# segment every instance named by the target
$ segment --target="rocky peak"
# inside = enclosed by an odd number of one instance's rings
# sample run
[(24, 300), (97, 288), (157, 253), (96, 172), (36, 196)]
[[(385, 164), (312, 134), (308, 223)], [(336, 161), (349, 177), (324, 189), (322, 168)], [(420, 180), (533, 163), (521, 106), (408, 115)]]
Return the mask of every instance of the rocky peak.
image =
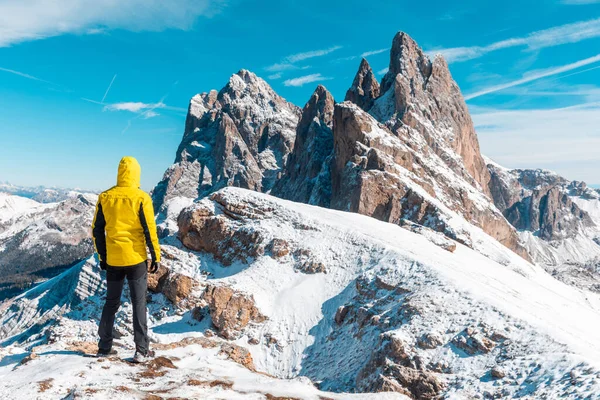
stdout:
[(392, 86), (397, 76), (401, 75), (410, 80), (421, 84), (425, 83), (431, 74), (432, 70), (432, 64), (429, 58), (412, 38), (404, 32), (398, 32), (393, 40), (390, 55), (389, 69), (382, 81), (381, 92), (384, 93)]
[(274, 195), (291, 200), (323, 206), (329, 206), (331, 191), (330, 165), (333, 148), (333, 115), (335, 103), (333, 97), (324, 86), (319, 85), (314, 92), (304, 107), (296, 132), (296, 139), (294, 149), (289, 158), (285, 173), (277, 183), (273, 190)]
[(345, 101), (350, 101), (356, 104), (363, 109), (367, 111), (371, 108), (375, 99), (380, 96), (380, 86), (367, 60), (364, 57), (361, 62), (351, 88), (346, 93)]
[(168, 198), (179, 196), (193, 198), (202, 197), (225, 186), (236, 186), (261, 191), (270, 191), (287, 163), (287, 159), (294, 146), (295, 132), (301, 110), (280, 96), (263, 80), (250, 71), (242, 70), (231, 76), (226, 85), (218, 92), (214, 90), (193, 97), (190, 103), (183, 140), (178, 149), (175, 164), (170, 167), (154, 191), (153, 198), (158, 210)]
[(476, 188), (489, 195), (488, 185), (490, 178), (486, 165), (481, 155), (475, 130), (466, 105), (459, 88), (452, 78), (447, 65), (442, 56), (436, 56), (432, 62), (414, 40), (401, 31), (394, 38), (391, 51), (389, 70), (383, 79), (381, 87), (381, 94), (369, 112), (380, 121), (386, 124), (396, 135), (406, 138), (407, 143), (414, 148), (423, 148), (423, 140), (428, 146), (430, 151), (436, 153), (455, 172), (468, 181)]

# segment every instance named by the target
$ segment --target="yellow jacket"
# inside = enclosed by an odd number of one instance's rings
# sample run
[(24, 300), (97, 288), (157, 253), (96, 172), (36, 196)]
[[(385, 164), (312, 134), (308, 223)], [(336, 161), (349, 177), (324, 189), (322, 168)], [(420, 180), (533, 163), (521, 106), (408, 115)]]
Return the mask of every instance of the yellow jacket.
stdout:
[(104, 261), (110, 266), (130, 266), (138, 264), (147, 259), (146, 244), (149, 248), (152, 260), (160, 261), (160, 253), (153, 207), (150, 196), (140, 188), (141, 167), (134, 157), (123, 157), (120, 162), (118, 170), (117, 185), (99, 195), (92, 227), (94, 245), (100, 261)]

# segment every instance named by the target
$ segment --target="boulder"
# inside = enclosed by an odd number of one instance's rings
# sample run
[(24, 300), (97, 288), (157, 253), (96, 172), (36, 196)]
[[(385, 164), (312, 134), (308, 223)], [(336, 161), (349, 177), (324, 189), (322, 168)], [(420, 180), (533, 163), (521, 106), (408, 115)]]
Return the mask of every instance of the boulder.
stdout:
[(243, 329), (250, 323), (260, 323), (265, 321), (266, 317), (260, 313), (255, 304), (252, 296), (246, 295), (226, 286), (208, 285), (204, 293), (203, 298), (207, 303), (212, 321), (216, 328), (219, 335), (227, 339), (234, 339), (240, 336)]

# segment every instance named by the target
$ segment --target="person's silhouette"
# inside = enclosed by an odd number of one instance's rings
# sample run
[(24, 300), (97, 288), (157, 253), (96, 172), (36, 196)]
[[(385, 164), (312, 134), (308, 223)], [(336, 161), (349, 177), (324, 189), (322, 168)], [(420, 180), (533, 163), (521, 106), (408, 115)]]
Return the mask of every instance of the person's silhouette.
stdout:
[[(107, 286), (106, 299), (99, 326), (98, 356), (106, 356), (117, 353), (112, 348), (115, 315), (121, 304), (121, 296), (125, 277), (127, 278), (130, 290), (133, 309), (134, 338), (136, 349), (133, 362), (142, 362), (155, 354), (148, 348), (146, 299), (147, 293), (147, 270), (154, 274), (160, 266), (160, 253), (153, 207), (150, 196), (140, 188), (141, 167), (134, 157), (122, 157), (118, 170), (117, 185), (99, 195), (92, 228), (94, 245), (98, 256), (101, 269), (106, 271)], [(151, 261), (149, 264), (146, 245), (150, 249)]]

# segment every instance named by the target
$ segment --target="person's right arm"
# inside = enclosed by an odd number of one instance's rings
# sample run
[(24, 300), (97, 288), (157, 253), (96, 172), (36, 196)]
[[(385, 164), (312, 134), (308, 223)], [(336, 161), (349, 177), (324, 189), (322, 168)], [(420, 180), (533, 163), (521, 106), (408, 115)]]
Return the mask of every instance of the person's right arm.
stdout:
[(99, 258), (101, 267), (103, 269), (105, 269), (107, 258), (106, 239), (105, 232), (106, 222), (104, 214), (102, 208), (102, 204), (99, 198), (96, 207), (95, 214), (92, 226), (92, 234), (94, 246)]

